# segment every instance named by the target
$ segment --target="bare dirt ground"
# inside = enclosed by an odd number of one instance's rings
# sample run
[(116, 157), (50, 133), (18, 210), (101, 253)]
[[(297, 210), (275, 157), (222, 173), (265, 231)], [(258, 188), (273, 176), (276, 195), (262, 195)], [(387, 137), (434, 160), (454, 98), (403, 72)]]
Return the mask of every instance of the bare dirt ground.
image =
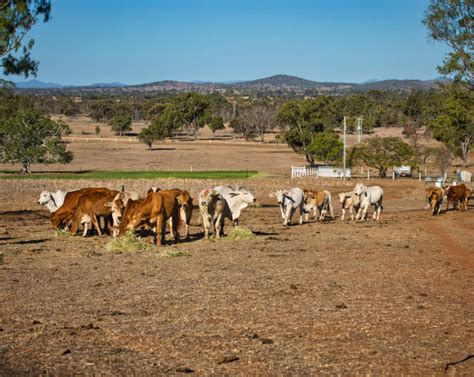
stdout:
[[(386, 195), (381, 221), (355, 224), (343, 223), (338, 219), (319, 223), (312, 220), (304, 225), (283, 226), (278, 209), (268, 193), (279, 187), (326, 187), (334, 194), (352, 189), (357, 181), (273, 178), (256, 178), (241, 182), (196, 180), (122, 181), (0, 181), (0, 249), (4, 256), (0, 271), (0, 375), (170, 375), (193, 371), (201, 375), (474, 375), (474, 358), (444, 369), (447, 363), (460, 360), (474, 353), (474, 204), (466, 211), (451, 211), (434, 216), (424, 209), (424, 183), (413, 180), (369, 181), (384, 187)], [(48, 212), (35, 204), (44, 183), (51, 189), (92, 186), (125, 187), (143, 192), (150, 186), (186, 188), (196, 197), (200, 189), (220, 183), (240, 183), (250, 189), (262, 204), (262, 208), (247, 208), (242, 215), (241, 224), (257, 234), (257, 240), (203, 242), (198, 212), (194, 213), (190, 240), (166, 248), (189, 251), (190, 257), (159, 258), (154, 252), (134, 253), (110, 253), (104, 248), (111, 238), (55, 236), (50, 226)]]

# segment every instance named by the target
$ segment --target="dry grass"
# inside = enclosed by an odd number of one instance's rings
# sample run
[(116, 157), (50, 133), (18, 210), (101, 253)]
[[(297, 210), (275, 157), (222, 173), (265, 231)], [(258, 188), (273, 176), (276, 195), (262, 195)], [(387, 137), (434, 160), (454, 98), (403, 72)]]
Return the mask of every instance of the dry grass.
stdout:
[(224, 239), (231, 240), (249, 240), (256, 239), (257, 237), (251, 230), (245, 227), (236, 227), (229, 231), (228, 235)]
[(133, 231), (128, 231), (124, 236), (115, 238), (110, 241), (106, 246), (106, 250), (110, 252), (134, 252), (138, 253), (146, 251), (150, 251), (155, 250), (155, 246), (151, 244), (144, 243), (137, 237)]
[(193, 255), (189, 252), (184, 250), (178, 250), (171, 248), (165, 248), (157, 254), (160, 257), (174, 257), (189, 256)]

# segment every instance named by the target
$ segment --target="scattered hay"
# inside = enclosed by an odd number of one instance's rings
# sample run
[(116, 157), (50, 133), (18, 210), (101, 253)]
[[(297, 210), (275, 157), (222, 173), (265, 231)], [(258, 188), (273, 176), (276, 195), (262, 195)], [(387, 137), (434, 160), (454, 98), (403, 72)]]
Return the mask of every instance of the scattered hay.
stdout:
[(256, 239), (257, 237), (250, 229), (243, 227), (236, 227), (229, 231), (228, 235), (225, 238), (229, 240), (249, 240)]
[(164, 248), (164, 250), (160, 251), (157, 255), (161, 257), (176, 257), (187, 256), (191, 256), (191, 253), (187, 252), (189, 251), (181, 250), (177, 250), (170, 248)]
[(137, 237), (133, 231), (128, 231), (124, 236), (115, 238), (106, 245), (106, 250), (110, 252), (141, 252), (155, 250), (155, 245), (142, 242)]
[(73, 235), (67, 231), (63, 229), (54, 229), (53, 232), (55, 237), (69, 237)]
[(258, 209), (262, 208), (262, 204), (258, 201), (251, 203), (247, 206), (250, 208), (254, 208)]

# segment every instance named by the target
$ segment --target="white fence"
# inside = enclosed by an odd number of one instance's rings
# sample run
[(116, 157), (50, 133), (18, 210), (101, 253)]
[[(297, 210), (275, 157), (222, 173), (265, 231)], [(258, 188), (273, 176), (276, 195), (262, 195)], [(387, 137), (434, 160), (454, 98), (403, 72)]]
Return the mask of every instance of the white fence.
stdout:
[[(291, 166), (291, 178), (300, 178), (306, 176), (315, 176), (316, 178), (323, 177), (342, 178), (344, 175), (344, 171), (342, 168), (338, 168), (330, 166), (322, 166), (312, 167), (314, 166), (307, 167), (305, 166), (301, 167), (297, 167)], [(347, 167), (345, 177), (350, 178), (352, 172), (350, 168)]]

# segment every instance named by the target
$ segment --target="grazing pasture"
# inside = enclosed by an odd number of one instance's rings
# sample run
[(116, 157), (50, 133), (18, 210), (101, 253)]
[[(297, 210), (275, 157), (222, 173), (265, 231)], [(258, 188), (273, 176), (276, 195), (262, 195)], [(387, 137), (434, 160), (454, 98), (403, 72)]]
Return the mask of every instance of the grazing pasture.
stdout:
[[(296, 187), (328, 190), (333, 194), (351, 191), (357, 181), (258, 177), (238, 180), (175, 179), (39, 180), (2, 180), (0, 194), (0, 250), (4, 257), (0, 269), (0, 374), (81, 374), (124, 375), (133, 370), (136, 375), (176, 374), (193, 371), (200, 374), (278, 375), (363, 374), (443, 375), (446, 364), (461, 360), (474, 352), (474, 209), (471, 202), (468, 211), (451, 211), (434, 216), (426, 208), (424, 183), (413, 180), (370, 180), (369, 185), (380, 185), (384, 190), (384, 208), (378, 222), (372, 221), (370, 208), (368, 223), (340, 222), (340, 204), (334, 200), (336, 218), (284, 226), (276, 200), (268, 195), (278, 189)], [(95, 186), (138, 191), (143, 194), (152, 186), (187, 189), (193, 197), (195, 207), (199, 191), (220, 184), (238, 184), (250, 190), (261, 205), (243, 210), (239, 226), (250, 229), (256, 237), (252, 239), (205, 241), (198, 209), (194, 209), (189, 238), (174, 246), (168, 233), (167, 246), (135, 252), (108, 251), (111, 237), (75, 237), (52, 231), (48, 210), (35, 204), (44, 185), (52, 190)], [(473, 375), (474, 359), (447, 367), (447, 375)], [(232, 230), (232, 224), (226, 219), (226, 234)]]

